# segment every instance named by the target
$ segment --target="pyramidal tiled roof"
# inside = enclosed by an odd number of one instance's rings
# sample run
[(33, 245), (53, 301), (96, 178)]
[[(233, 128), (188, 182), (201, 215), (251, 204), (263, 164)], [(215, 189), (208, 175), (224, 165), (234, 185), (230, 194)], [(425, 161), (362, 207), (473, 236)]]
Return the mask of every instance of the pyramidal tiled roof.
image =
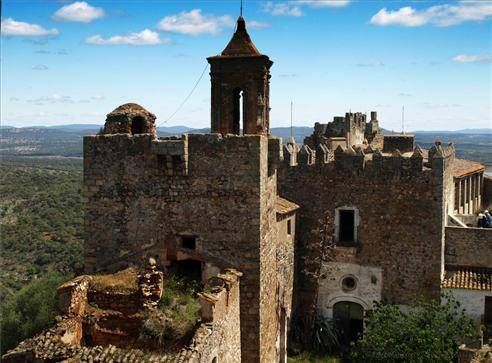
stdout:
[(221, 56), (226, 57), (256, 56), (261, 56), (261, 54), (255, 46), (252, 41), (246, 29), (246, 24), (244, 19), (241, 15), (237, 21), (237, 25), (236, 30), (232, 38), (224, 50), (222, 51)]

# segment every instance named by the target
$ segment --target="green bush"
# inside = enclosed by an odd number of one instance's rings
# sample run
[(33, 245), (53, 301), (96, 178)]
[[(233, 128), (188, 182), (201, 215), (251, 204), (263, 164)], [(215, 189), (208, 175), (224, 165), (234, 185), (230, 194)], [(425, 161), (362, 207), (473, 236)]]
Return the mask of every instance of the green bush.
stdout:
[(145, 321), (140, 336), (140, 340), (148, 342), (153, 342), (159, 346), (164, 347), (191, 334), (195, 330), (199, 316), (200, 308), (200, 304), (196, 296), (196, 292), (201, 289), (200, 284), (181, 279), (172, 276), (165, 276), (163, 294), (156, 311), (150, 313)]
[(0, 316), (0, 327), (1, 349), (2, 354), (14, 347), (21, 341), (38, 333), (42, 330), (50, 326), (53, 322), (56, 310), (56, 290), (62, 281), (69, 278), (55, 272), (49, 272), (41, 278), (32, 281), (14, 295), (6, 298), (2, 305)]
[(407, 313), (401, 312), (397, 306), (380, 304), (370, 313), (367, 320), (363, 338), (356, 342), (352, 350), (352, 357), (355, 362), (367, 361), (404, 362), (452, 362), (457, 353), (458, 345), (466, 339), (475, 335), (476, 329), (472, 320), (464, 313), (459, 304), (449, 294), (442, 298), (442, 304), (437, 301), (420, 301)]

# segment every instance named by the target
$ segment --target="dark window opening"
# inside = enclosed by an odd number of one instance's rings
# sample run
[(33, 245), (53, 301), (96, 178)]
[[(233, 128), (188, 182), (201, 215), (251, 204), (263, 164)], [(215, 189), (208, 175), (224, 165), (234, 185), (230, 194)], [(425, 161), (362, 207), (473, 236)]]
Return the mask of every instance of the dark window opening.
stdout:
[(166, 168), (167, 166), (167, 159), (166, 155), (157, 155), (158, 166), (161, 168)]
[(172, 157), (172, 161), (174, 165), (176, 165), (180, 163), (181, 163), (182, 159), (180, 155), (173, 155)]
[(354, 210), (339, 210), (339, 242), (355, 242), (354, 237), (355, 215)]
[(484, 313), (484, 325), (486, 329), (485, 334), (486, 338), (490, 339), (491, 337), (492, 339), (492, 296), (486, 296), (485, 298)]
[(132, 119), (131, 128), (131, 133), (134, 134), (140, 134), (144, 133), (144, 125), (145, 121), (143, 117), (139, 116), (137, 116)]
[[(240, 134), (240, 129), (241, 125), (243, 122), (243, 91), (239, 88), (237, 88), (233, 90), (233, 133), (236, 134)], [(244, 126), (243, 124), (243, 128), (244, 130)]]
[(182, 236), (181, 239), (181, 246), (184, 248), (195, 250), (196, 248), (196, 237), (194, 236)]
[(187, 283), (197, 282), (201, 282), (202, 274), (202, 264), (200, 261), (189, 259), (179, 260), (173, 261), (169, 267), (170, 272), (176, 276), (180, 280), (182, 280)]
[(290, 235), (292, 234), (292, 229), (291, 220), (289, 220), (291, 219), (287, 220), (287, 234)]

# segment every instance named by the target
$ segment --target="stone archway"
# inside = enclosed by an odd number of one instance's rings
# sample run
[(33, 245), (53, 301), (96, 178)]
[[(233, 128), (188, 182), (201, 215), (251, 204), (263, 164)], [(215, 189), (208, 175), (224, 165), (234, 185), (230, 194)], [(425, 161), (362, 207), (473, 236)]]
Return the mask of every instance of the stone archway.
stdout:
[(350, 344), (350, 342), (356, 341), (363, 334), (363, 322), (364, 310), (363, 306), (357, 303), (349, 301), (339, 301), (333, 305), (333, 318), (340, 335), (341, 344), (346, 346)]

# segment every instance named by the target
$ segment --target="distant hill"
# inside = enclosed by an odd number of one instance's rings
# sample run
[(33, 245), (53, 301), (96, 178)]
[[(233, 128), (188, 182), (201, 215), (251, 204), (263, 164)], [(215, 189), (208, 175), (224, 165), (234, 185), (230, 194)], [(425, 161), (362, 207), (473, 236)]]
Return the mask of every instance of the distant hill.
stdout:
[[(1, 127), (1, 140), (0, 153), (4, 156), (59, 156), (82, 157), (82, 136), (97, 133), (102, 125), (92, 124), (71, 124), (46, 127), (30, 127), (18, 128), (5, 126)], [(408, 132), (416, 135), (416, 143), (425, 148), (431, 147), (437, 136), (443, 143), (452, 142), (456, 145), (458, 157), (470, 159), (479, 161), (487, 165), (492, 169), (492, 129), (464, 129), (457, 131), (422, 131)], [(192, 133), (210, 133), (210, 128), (197, 129), (184, 126), (158, 127), (159, 136), (179, 135), (185, 132)], [(292, 130), (292, 134), (297, 143), (301, 144), (306, 136), (312, 133), (312, 127), (294, 126)], [(275, 127), (270, 130), (271, 134), (282, 138), (285, 142), (291, 134), (291, 127)], [(391, 131), (383, 130), (387, 134), (391, 134)]]

